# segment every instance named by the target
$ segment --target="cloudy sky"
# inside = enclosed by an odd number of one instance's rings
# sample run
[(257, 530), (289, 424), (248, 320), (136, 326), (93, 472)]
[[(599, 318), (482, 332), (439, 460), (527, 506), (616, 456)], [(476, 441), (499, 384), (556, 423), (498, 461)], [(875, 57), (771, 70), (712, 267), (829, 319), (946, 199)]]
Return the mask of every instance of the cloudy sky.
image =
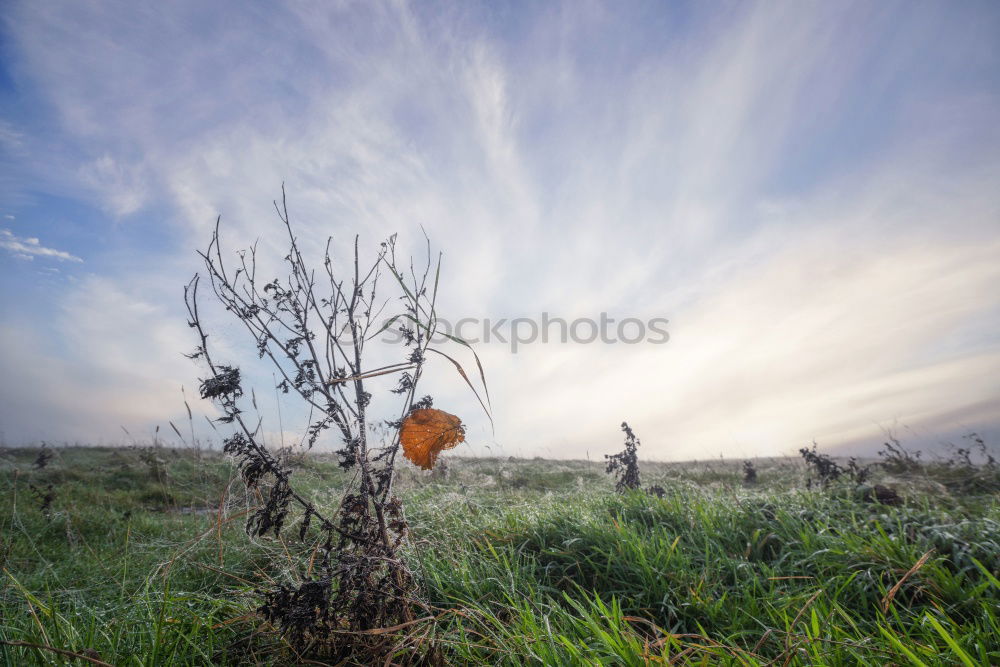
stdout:
[[(447, 319), (540, 317), (669, 319), (667, 344), (544, 343), (479, 345), (494, 402), (495, 433), (451, 368), (434, 369), (426, 386), (438, 406), (464, 416), (471, 437), (460, 453), (598, 458), (620, 447), (620, 421), (631, 422), (651, 459), (783, 454), (816, 439), (822, 447), (873, 451), (888, 427), (913, 446), (930, 447), (974, 430), (1000, 438), (1000, 6), (993, 2), (741, 3), (199, 2), (8, 2), (0, 10), (0, 428), (4, 441), (119, 442), (150, 437), (156, 425), (187, 424), (181, 387), (193, 400), (202, 369), (182, 356), (194, 343), (180, 296), (218, 214), (231, 250), (260, 237), (265, 250), (281, 250), (272, 201), (286, 184), (293, 220), (312, 251), (331, 235), (341, 247), (357, 233), (364, 250), (396, 231), (405, 252), (422, 252), (421, 225), (444, 256), (440, 309)], [(266, 428), (280, 438), (269, 368), (255, 365), (237, 328), (219, 317), (212, 332), (221, 351), (258, 381)], [(286, 439), (299, 427), (295, 404), (283, 400)], [(192, 400), (196, 415), (211, 415), (211, 406)]]

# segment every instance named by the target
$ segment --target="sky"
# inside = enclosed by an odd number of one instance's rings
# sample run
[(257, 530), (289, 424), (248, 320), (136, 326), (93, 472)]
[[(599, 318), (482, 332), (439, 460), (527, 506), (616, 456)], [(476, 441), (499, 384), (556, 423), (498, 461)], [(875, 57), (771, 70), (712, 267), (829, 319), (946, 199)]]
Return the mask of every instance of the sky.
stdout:
[[(218, 414), (196, 395), (206, 369), (183, 357), (195, 344), (181, 296), (219, 215), (230, 253), (259, 239), (264, 257), (281, 258), (282, 232), (272, 204), (285, 185), (292, 220), (314, 262), (329, 236), (337, 250), (349, 248), (355, 235), (370, 258), (393, 232), (402, 252), (422, 258), (425, 232), (443, 258), (438, 312), (446, 319), (634, 318), (667, 320), (668, 342), (542, 342), (477, 344), (491, 394), (494, 428), (445, 359), (429, 368), (423, 389), (467, 424), (468, 438), (457, 454), (598, 459), (621, 448), (620, 423), (627, 419), (642, 441), (640, 456), (662, 460), (783, 455), (813, 442), (832, 452), (874, 454), (889, 431), (912, 449), (939, 449), (973, 431), (1000, 442), (1000, 6), (993, 2), (513, 2), (6, 2), (0, 14), (0, 441), (116, 444), (172, 436), (169, 421), (187, 431), (186, 397), (194, 413), (198, 438), (219, 438), (204, 419)], [(275, 395), (271, 373), (233, 323), (217, 312), (209, 319), (217, 356), (242, 367), (256, 388), (269, 445), (296, 442), (305, 418), (291, 397)], [(449, 352), (474, 365), (462, 348)]]

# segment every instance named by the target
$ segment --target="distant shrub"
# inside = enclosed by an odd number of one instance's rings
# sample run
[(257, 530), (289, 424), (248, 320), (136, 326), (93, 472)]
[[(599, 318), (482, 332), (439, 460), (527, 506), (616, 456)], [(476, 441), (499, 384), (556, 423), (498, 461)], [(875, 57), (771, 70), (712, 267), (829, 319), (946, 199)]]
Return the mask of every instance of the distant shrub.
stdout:
[(814, 441), (811, 449), (804, 447), (798, 451), (816, 478), (811, 475), (807, 481), (807, 487), (811, 488), (814, 482), (822, 487), (826, 487), (829, 483), (837, 479), (843, 474), (844, 470), (828, 455), (817, 452), (817, 443)]
[(872, 470), (877, 464), (873, 464), (861, 465), (855, 457), (850, 457), (846, 471), (846, 473), (850, 476), (851, 480), (857, 484), (864, 484), (870, 478)]
[(41, 448), (32, 464), (34, 468), (40, 470), (45, 468), (53, 457), (52, 451), (48, 449), (47, 444), (43, 443)]
[(904, 448), (900, 442), (892, 433), (887, 432), (887, 441), (883, 443), (883, 447), (879, 454), (882, 459), (882, 467), (889, 473), (897, 474), (913, 472), (920, 469), (922, 465), (920, 459), (922, 453), (918, 450), (912, 454)]
[(606, 474), (614, 474), (616, 478), (615, 490), (619, 493), (640, 488), (640, 476), (638, 464), (637, 451), (640, 441), (626, 422), (622, 422), (621, 428), (625, 435), (625, 447), (623, 451), (612, 455), (604, 455), (607, 460), (606, 469)]
[[(997, 462), (991, 451), (987, 446), (983, 438), (976, 433), (973, 432), (963, 436), (963, 440), (969, 441), (969, 445), (965, 447), (949, 445), (951, 454), (946, 463), (953, 467), (971, 469), (981, 464), (988, 468), (997, 468)], [(974, 457), (980, 461), (973, 461)]]

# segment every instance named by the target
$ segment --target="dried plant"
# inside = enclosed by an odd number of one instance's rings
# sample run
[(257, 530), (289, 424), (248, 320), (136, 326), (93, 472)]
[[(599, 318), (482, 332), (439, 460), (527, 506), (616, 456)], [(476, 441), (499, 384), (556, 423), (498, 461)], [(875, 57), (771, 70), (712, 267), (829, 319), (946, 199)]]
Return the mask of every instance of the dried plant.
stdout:
[(971, 442), (970, 447), (974, 447), (979, 453), (984, 462), (986, 467), (990, 469), (994, 469), (998, 467), (998, 462), (990, 448), (982, 437), (975, 432), (970, 432), (962, 438)]
[(879, 464), (874, 464), (861, 465), (855, 457), (850, 457), (846, 469), (846, 473), (850, 476), (851, 480), (857, 484), (863, 484), (869, 480), (873, 468)]
[(35, 469), (40, 470), (45, 468), (54, 455), (50, 449), (48, 449), (47, 444), (43, 443), (41, 448), (32, 464)]
[[(814, 440), (812, 449), (803, 447), (798, 451), (815, 475), (815, 480), (821, 487), (825, 487), (831, 482), (839, 478), (844, 471), (829, 455), (819, 453), (817, 450), (817, 444)], [(814, 482), (814, 478), (810, 476), (807, 481), (807, 487), (811, 488)]]
[[(224, 261), (218, 219), (208, 247), (201, 255), (213, 296), (240, 321), (252, 338), (260, 359), (267, 358), (279, 374), (278, 390), (298, 397), (310, 411), (305, 444), (310, 449), (327, 429), (339, 440), (339, 466), (353, 473), (337, 507), (331, 512), (295, 491), (291, 468), (264, 445), (260, 420), (255, 425), (244, 412), (243, 375), (239, 366), (218, 361), (211, 355), (197, 297), (201, 278), (197, 274), (184, 290), (190, 325), (198, 334), (199, 344), (189, 357), (203, 361), (211, 374), (201, 382), (200, 395), (217, 403), (224, 415), (217, 421), (235, 426), (235, 432), (224, 440), (224, 451), (236, 459), (246, 487), (260, 491), (264, 502), (247, 518), (246, 531), (252, 536), (277, 535), (297, 517), (299, 539), (314, 542), (316, 555), (306, 579), (267, 590), (260, 611), (299, 651), (318, 650), (341, 658), (359, 650), (377, 652), (381, 634), (365, 632), (414, 620), (415, 581), (400, 552), (409, 532), (401, 501), (393, 489), (402, 426), (413, 415), (432, 409), (431, 397), (418, 398), (417, 390), (429, 353), (439, 354), (453, 363), (476, 397), (480, 396), (459, 362), (430, 345), (437, 331), (436, 301), (441, 257), (433, 258), (427, 241), (427, 261), (422, 270), (397, 262), (395, 235), (382, 244), (373, 261), (363, 264), (355, 237), (351, 265), (338, 267), (331, 255), (332, 239), (328, 239), (319, 274), (306, 263), (290, 221), (283, 187), (281, 204), (274, 203), (288, 240), (287, 278), (262, 280), (258, 273), (256, 245), (238, 253), (234, 267)], [(373, 397), (365, 380), (395, 374), (397, 382), (390, 396), (397, 402), (398, 418), (387, 423), (389, 437), (379, 442), (372, 435), (374, 423), (369, 411)], [(368, 346), (391, 326), (403, 337), (405, 356), (400, 362), (369, 368)], [(463, 432), (456, 417), (450, 435), (440, 434), (442, 447)], [(488, 395), (481, 363), (475, 357), (487, 402), (479, 401), (488, 415)], [(380, 291), (383, 275), (388, 277), (392, 296), (384, 298)], [(401, 304), (401, 311), (389, 317), (382, 316), (390, 304)]]
[(430, 408), (414, 409), (403, 421), (399, 430), (399, 437), (405, 455), (410, 461), (424, 469), (429, 470), (433, 468), (439, 454), (444, 450), (452, 448), (464, 440), (465, 435), (464, 428), (459, 418), (446, 412)]
[[(945, 463), (951, 467), (971, 469), (976, 468), (979, 464), (991, 469), (997, 468), (997, 461), (984, 439), (974, 431), (962, 436), (962, 439), (970, 443), (965, 448), (949, 443), (950, 456)], [(973, 458), (979, 458), (979, 462), (974, 461)]]
[(903, 447), (901, 443), (891, 431), (886, 432), (887, 441), (883, 443), (883, 448), (878, 455), (883, 459), (881, 463), (884, 469), (891, 473), (897, 474), (913, 472), (921, 468), (921, 452), (917, 451), (912, 454)]
[(743, 463), (744, 478), (743, 480), (745, 485), (751, 486), (757, 484), (757, 473), (753, 461), (749, 460), (745, 460)]
[(615, 474), (616, 478), (615, 490), (620, 494), (627, 490), (640, 488), (640, 477), (638, 464), (637, 451), (640, 441), (626, 422), (622, 422), (621, 428), (625, 435), (625, 447), (623, 451), (612, 455), (604, 455), (607, 460), (606, 467), (606, 474)]

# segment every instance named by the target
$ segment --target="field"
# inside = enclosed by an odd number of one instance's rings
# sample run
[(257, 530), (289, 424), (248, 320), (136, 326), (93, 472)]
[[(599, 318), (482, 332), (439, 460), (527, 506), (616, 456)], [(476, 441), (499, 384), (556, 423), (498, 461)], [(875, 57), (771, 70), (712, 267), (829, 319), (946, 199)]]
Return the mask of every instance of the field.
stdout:
[[(450, 664), (915, 664), (1000, 665), (1000, 471), (932, 463), (893, 473), (879, 468), (872, 480), (896, 488), (905, 502), (897, 507), (866, 501), (864, 490), (843, 480), (806, 489), (807, 469), (800, 459), (758, 460), (758, 484), (745, 486), (741, 462), (641, 463), (643, 486), (662, 485), (662, 499), (640, 491), (617, 495), (601, 462), (447, 458), (447, 472), (424, 473), (406, 464), (400, 482), (412, 536), (406, 554), (428, 604), (416, 623), (383, 634), (403, 647), (393, 661), (406, 664), (415, 645), (426, 661)], [(247, 538), (242, 524), (252, 504), (231, 463), (215, 452), (152, 448), (57, 448), (43, 469), (34, 465), (39, 449), (0, 449), (0, 665), (89, 664), (140, 665), (296, 663), (288, 648), (256, 615), (256, 588), (277, 581), (292, 581), (309, 562), (310, 543), (299, 543), (294, 524), (283, 539)], [(317, 455), (292, 460), (299, 486), (322, 507), (336, 502), (345, 479), (333, 460)]]

